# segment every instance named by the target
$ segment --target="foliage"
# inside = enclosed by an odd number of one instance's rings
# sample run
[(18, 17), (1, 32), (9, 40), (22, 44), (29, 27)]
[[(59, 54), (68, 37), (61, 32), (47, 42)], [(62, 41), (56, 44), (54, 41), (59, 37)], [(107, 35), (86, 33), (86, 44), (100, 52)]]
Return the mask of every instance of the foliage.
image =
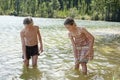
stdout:
[(0, 0), (0, 15), (7, 15), (24, 16), (30, 16), (45, 17), (54, 18), (52, 17), (59, 18), (57, 17), (61, 18), (68, 17), (68, 16), (76, 18), (85, 19), (101, 20), (114, 21), (120, 21), (120, 0), (89, 0)]

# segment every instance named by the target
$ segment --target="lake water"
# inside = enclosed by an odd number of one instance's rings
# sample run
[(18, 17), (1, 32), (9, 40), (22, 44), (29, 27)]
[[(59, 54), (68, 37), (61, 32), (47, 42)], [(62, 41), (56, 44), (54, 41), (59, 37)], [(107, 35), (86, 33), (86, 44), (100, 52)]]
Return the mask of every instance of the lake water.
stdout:
[(88, 75), (84, 75), (79, 71), (75, 71), (74, 68), (74, 60), (71, 43), (67, 35), (67, 31), (64, 27), (63, 23), (65, 19), (58, 19), (38, 18), (33, 18), (35, 24), (39, 26), (40, 26), (40, 28), (43, 40), (44, 48), (44, 52), (39, 56), (38, 63), (38, 68), (32, 68), (31, 63), (30, 61), (30, 68), (27, 69), (23, 67), (23, 61), (21, 57), (22, 53), (21, 47), (21, 43), (19, 34), (20, 30), (24, 27), (22, 23), (24, 17), (4, 16), (0, 16), (0, 80), (120, 80), (120, 23), (116, 22), (95, 21), (80, 20), (76, 20), (76, 23), (81, 26), (84, 26), (94, 35), (95, 39), (95, 46), (94, 44), (95, 53), (94, 60), (90, 61), (87, 65), (88, 65)]

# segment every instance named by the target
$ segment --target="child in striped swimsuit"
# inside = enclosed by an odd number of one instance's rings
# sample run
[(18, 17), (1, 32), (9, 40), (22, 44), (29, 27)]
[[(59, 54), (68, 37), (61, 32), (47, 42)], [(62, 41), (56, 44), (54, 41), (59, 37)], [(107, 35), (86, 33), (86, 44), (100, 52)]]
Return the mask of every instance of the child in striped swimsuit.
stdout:
[(75, 69), (79, 69), (79, 65), (81, 64), (82, 68), (82, 72), (85, 74), (87, 74), (87, 65), (86, 65), (88, 61), (88, 60), (92, 60), (93, 58), (93, 54), (94, 56), (93, 51), (94, 38), (85, 28), (79, 27), (78, 28), (75, 22), (72, 18), (67, 18), (65, 22), (64, 23), (65, 27), (67, 28), (69, 32), (68, 34), (73, 46), (74, 55), (75, 59)]

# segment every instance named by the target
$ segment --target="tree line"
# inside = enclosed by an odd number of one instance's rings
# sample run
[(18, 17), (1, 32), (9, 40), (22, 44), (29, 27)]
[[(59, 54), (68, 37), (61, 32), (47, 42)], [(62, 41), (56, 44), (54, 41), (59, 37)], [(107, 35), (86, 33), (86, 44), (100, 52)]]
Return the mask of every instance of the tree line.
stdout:
[(85, 19), (94, 20), (98, 20), (115, 21), (120, 21), (120, 0), (0, 0), (0, 15), (7, 15), (24, 16), (30, 16), (39, 17), (56, 18), (64, 18), (69, 16), (74, 18)]

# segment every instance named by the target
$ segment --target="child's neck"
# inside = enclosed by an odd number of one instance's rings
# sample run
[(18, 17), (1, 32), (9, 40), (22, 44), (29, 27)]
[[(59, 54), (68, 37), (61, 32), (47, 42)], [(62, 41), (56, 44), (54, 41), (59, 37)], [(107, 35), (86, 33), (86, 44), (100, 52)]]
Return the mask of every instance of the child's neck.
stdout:
[(70, 31), (73, 33), (76, 33), (78, 30), (76, 26), (74, 29), (75, 30)]
[(27, 26), (24, 28), (29, 29), (33, 28), (33, 26)]
[(71, 32), (73, 36), (76, 36), (81, 34), (81, 33), (78, 28), (79, 27), (75, 27), (77, 28), (72, 31)]

